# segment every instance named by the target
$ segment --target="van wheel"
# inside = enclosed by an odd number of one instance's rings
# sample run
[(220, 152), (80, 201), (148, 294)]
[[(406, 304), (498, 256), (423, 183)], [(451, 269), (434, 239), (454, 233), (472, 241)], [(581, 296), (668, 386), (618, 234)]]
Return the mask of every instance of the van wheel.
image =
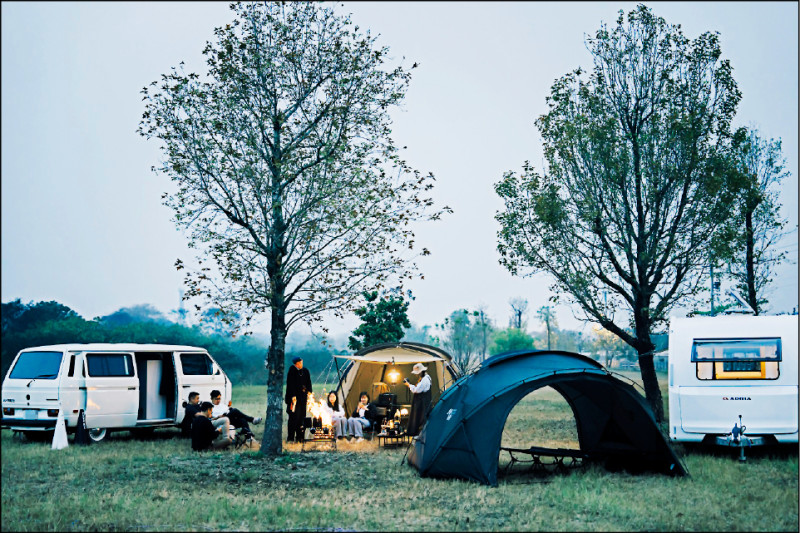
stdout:
[(88, 430), (88, 434), (90, 438), (93, 442), (100, 442), (105, 439), (108, 433), (106, 428), (93, 428)]

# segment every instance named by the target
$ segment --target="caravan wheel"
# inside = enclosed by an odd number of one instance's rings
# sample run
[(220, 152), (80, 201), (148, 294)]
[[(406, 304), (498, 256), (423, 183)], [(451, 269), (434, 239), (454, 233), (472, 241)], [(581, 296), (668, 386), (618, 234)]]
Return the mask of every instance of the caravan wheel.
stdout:
[(106, 428), (93, 428), (88, 431), (89, 436), (93, 442), (99, 442), (105, 439), (108, 433)]

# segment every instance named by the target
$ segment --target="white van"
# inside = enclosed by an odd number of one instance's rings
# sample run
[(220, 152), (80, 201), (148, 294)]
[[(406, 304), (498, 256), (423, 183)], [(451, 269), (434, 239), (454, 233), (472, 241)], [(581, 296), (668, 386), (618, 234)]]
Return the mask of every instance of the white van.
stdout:
[(798, 443), (798, 315), (758, 316), (727, 315), (711, 317), (673, 318), (670, 325), (668, 379), (669, 387), (669, 433), (672, 440), (686, 442), (710, 441), (725, 445), (735, 425), (745, 425), (748, 444), (781, 443)]
[(184, 414), (183, 405), (191, 391), (199, 392), (201, 401), (210, 401), (210, 392), (215, 389), (221, 391), (223, 403), (231, 399), (232, 384), (222, 369), (202, 347), (150, 344), (65, 344), (27, 348), (18, 353), (2, 384), (3, 417), (0, 426), (22, 432), (32, 437), (54, 430), (59, 411), (63, 411), (68, 431), (75, 428), (83, 409), (90, 437), (95, 441), (103, 440), (110, 430), (126, 429), (134, 431), (149, 428), (174, 426), (182, 421)]

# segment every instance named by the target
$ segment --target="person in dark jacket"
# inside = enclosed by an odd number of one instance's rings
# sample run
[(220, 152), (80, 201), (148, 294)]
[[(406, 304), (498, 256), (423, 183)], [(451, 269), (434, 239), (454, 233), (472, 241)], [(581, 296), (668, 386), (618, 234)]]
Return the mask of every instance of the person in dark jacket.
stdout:
[(193, 391), (189, 393), (188, 402), (185, 406), (185, 410), (184, 417), (180, 424), (181, 434), (184, 437), (190, 437), (192, 424), (197, 414), (200, 413), (200, 402), (199, 393)]
[(222, 439), (217, 440), (224, 428), (215, 428), (210, 419), (213, 409), (213, 405), (209, 402), (203, 402), (200, 406), (200, 414), (196, 417), (192, 424), (191, 430), (192, 440), (192, 449), (196, 451), (203, 451), (211, 449), (222, 449), (230, 445), (234, 441), (229, 435), (225, 435)]
[(380, 418), (377, 411), (377, 407), (370, 403), (370, 398), (366, 392), (361, 392), (359, 396), (360, 401), (354, 410), (347, 424), (349, 437), (357, 437), (356, 443), (363, 441), (363, 430), (369, 428), (378, 423)]
[(285, 398), (285, 402), (287, 406), (287, 412), (289, 416), (288, 423), (288, 431), (287, 442), (304, 442), (305, 427), (304, 427), (308, 397), (308, 393), (312, 392), (312, 387), (310, 375), (308, 369), (303, 368), (303, 361), (299, 356), (292, 359), (292, 365), (289, 369), (287, 375)]

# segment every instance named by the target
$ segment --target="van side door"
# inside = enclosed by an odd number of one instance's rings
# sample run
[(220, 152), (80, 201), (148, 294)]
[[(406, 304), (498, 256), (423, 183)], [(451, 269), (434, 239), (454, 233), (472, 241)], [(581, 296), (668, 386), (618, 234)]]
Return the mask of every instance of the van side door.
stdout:
[(206, 352), (176, 352), (176, 365), (181, 385), (179, 405), (188, 400), (189, 393), (193, 391), (200, 395), (200, 401), (210, 401), (211, 390), (219, 390), (223, 396), (223, 403), (231, 399), (225, 397), (226, 391), (225, 386), (227, 382), (218, 365), (217, 366)]
[(115, 428), (136, 426), (139, 404), (139, 380), (136, 372), (133, 353), (129, 352), (84, 352), (86, 399), (85, 413), (87, 428)]

